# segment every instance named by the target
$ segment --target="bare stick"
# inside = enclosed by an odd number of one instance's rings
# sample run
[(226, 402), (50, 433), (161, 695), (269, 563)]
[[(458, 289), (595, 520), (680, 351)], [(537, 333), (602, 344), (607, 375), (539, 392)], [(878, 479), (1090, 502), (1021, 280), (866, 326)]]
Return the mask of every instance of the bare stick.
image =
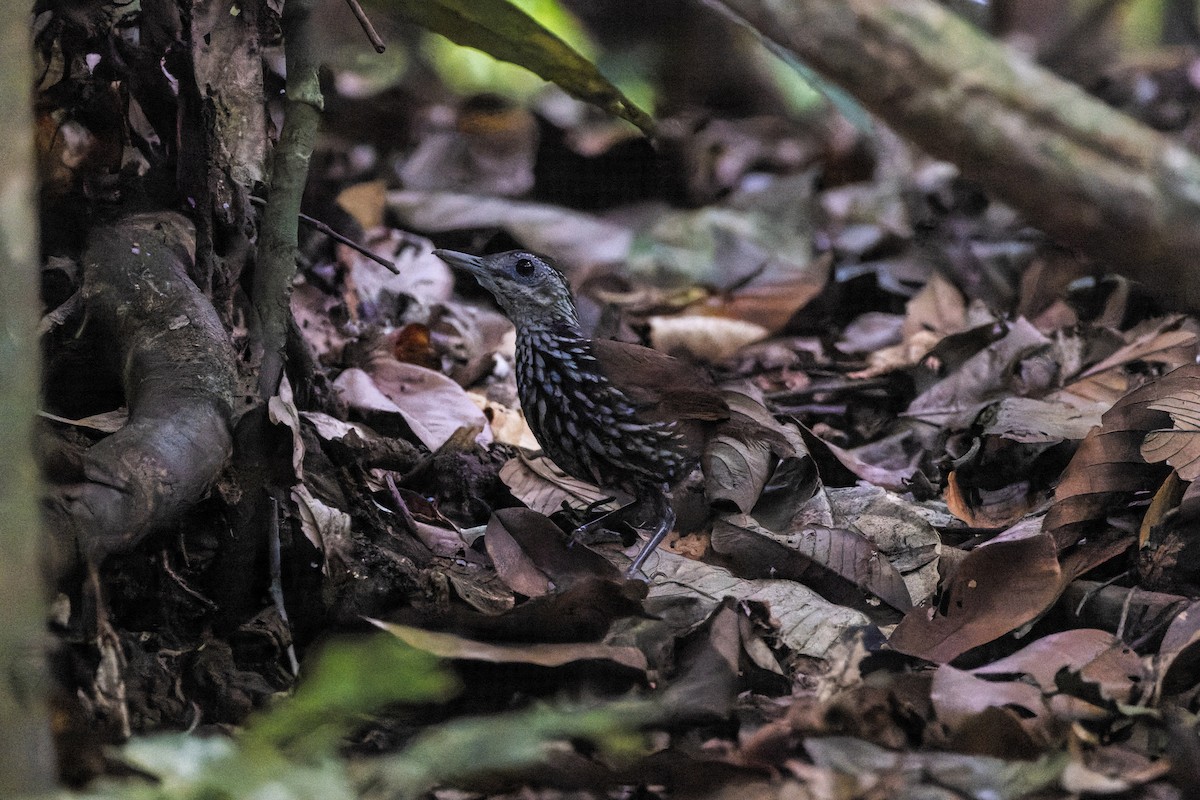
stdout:
[[(373, 261), (383, 266), (394, 274), (399, 274), (399, 270), (392, 261), (376, 254), (360, 244), (339, 233), (325, 223), (301, 212), (299, 216), (300, 221), (308, 225), (316, 230), (353, 249)], [(253, 196), (250, 199), (253, 205), (266, 206), (266, 200)]]
[(382, 39), (373, 27), (373, 25), (357, 0), (347, 0), (347, 2), (360, 24), (372, 45), (377, 53), (383, 53), (386, 47)]

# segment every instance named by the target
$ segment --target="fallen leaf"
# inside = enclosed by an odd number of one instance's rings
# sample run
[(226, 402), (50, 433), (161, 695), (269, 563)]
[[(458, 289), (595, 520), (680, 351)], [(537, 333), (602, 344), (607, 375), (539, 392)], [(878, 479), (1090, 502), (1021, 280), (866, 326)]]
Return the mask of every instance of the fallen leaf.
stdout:
[[(1163, 429), (1169, 418), (1168, 414), (1154, 407), (1173, 395), (1200, 390), (1200, 368), (1195, 365), (1181, 368), (1126, 395), (1102, 416), (1101, 425), (1085, 437), (1064, 472), (1055, 493), (1055, 500), (1046, 517), (1045, 530), (1055, 534), (1065, 545), (1090, 523), (1099, 523), (1112, 511), (1126, 506), (1135, 495), (1156, 490), (1169, 470), (1159, 465), (1147, 463), (1143, 444), (1150, 432)], [(1173, 457), (1177, 451), (1161, 447), (1171, 439), (1161, 437), (1149, 450), (1156, 457)]]
[(325, 556), (323, 568), (328, 575), (331, 551), (349, 546), (351, 528), (351, 517), (345, 512), (326, 504), (312, 495), (306, 486), (299, 484), (292, 488), (291, 496), (297, 505), (302, 532), (314, 547)]
[(389, 358), (376, 358), (369, 363), (369, 372), (353, 367), (342, 372), (334, 382), (334, 386), (352, 408), (400, 414), (420, 441), (431, 450), (438, 450), (460, 427), (486, 429), (487, 419), (458, 384), (440, 373), (412, 364), (405, 364)]
[(670, 353), (683, 351), (695, 358), (712, 363), (720, 363), (734, 355), (741, 347), (765, 338), (768, 333), (767, 329), (753, 323), (721, 317), (690, 314), (670, 317), (654, 316), (649, 318), (651, 344), (655, 349)]
[(1011, 540), (993, 541), (970, 552), (949, 579), (939, 608), (913, 608), (898, 625), (889, 640), (891, 647), (901, 652), (938, 663), (946, 663), (973, 648), (994, 640), (1036, 618), (1051, 605), (1061, 592), (1062, 582), (1054, 539), (1046, 533)]
[(608, 661), (624, 667), (640, 671), (647, 670), (647, 661), (641, 651), (632, 647), (620, 647), (587, 643), (540, 643), (501, 645), (475, 641), (451, 634), (429, 631), (368, 618), (368, 622), (392, 634), (410, 646), (441, 658), (504, 664), (528, 664), (545, 667), (558, 667), (582, 661)]
[(500, 470), (499, 476), (515, 497), (531, 509), (546, 515), (552, 514), (562, 509), (564, 503), (569, 507), (577, 509), (592, 508), (599, 510), (614, 510), (618, 505), (610, 501), (613, 495), (593, 485), (567, 475), (545, 456), (528, 457), (523, 454), (506, 462)]

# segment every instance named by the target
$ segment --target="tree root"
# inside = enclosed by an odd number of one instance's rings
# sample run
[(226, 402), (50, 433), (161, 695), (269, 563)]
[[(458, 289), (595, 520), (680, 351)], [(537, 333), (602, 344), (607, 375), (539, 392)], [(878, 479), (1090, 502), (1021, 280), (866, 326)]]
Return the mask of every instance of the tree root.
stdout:
[(193, 227), (183, 216), (168, 212), (133, 214), (92, 230), (83, 259), (83, 295), (87, 313), (85, 334), (111, 343), (111, 350), (120, 374), (130, 418), (122, 428), (85, 451), (77, 482), (55, 488), (49, 499), (48, 520), (55, 544), (50, 571), (58, 578), (77, 565), (80, 552), (94, 566), (110, 554), (127, 550), (157, 529), (161, 529), (202, 498), (226, 462), (232, 449), (231, 423), (235, 378), (235, 357), (226, 332), (212, 306), (187, 274), (195, 248)]

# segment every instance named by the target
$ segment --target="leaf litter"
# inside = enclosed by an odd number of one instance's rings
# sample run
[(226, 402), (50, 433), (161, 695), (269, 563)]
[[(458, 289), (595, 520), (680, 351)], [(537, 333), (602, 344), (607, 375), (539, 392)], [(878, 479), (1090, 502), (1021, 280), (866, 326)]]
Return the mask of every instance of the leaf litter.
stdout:
[[(676, 175), (682, 197), (653, 192), (606, 205), (547, 201), (532, 141), (485, 165), (488, 128), (442, 127), (396, 157), (401, 185), (346, 180), (340, 203), (365, 229), (364, 244), (399, 263), (399, 276), (346, 248), (322, 251), (300, 278), (291, 303), (310, 373), (269, 403), (292, 474), (285, 518), (301, 649), (329, 634), (379, 628), (456, 675), (418, 698), (425, 710), (388, 711), (340, 728), (346, 751), (381, 794), (444, 787), (497, 795), (524, 784), (602, 794), (627, 784), (706, 792), (822, 797), (1063, 797), (1086, 794), (1155, 798), (1192, 796), (1178, 775), (1195, 774), (1200, 643), (1200, 552), (1195, 539), (1200, 451), (1200, 345), (1194, 318), (1149, 312), (1136, 287), (1094, 279), (1076, 262), (940, 165), (891, 137), (859, 142), (861, 179), (822, 181), (802, 153), (836, 152), (830, 126), (756, 126), (691, 126), (673, 134), (691, 166), (716, 136), (738, 143), (707, 177)], [(628, 500), (565, 475), (537, 451), (516, 401), (511, 330), (475, 288), (458, 282), (431, 253), (435, 245), (484, 250), (524, 247), (556, 257), (580, 294), (581, 317), (596, 336), (637, 341), (705, 364), (719, 380), (732, 412), (707, 441), (703, 471), (676, 491), (677, 531), (646, 563), (649, 585), (620, 577), (639, 544), (629, 528), (598, 542), (571, 538), (577, 525)], [(491, 764), (421, 772), (413, 759), (445, 742), (475, 744), (499, 736)], [(216, 725), (243, 724), (247, 715), (198, 692), (188, 698)], [(142, 741), (125, 754), (161, 775), (169, 758)], [(185, 722), (135, 714), (140, 733)], [(247, 765), (216, 746), (194, 758)], [(214, 679), (209, 696), (239, 691)], [(534, 138), (542, 118), (516, 128)], [(328, 797), (362, 790), (337, 783)]]

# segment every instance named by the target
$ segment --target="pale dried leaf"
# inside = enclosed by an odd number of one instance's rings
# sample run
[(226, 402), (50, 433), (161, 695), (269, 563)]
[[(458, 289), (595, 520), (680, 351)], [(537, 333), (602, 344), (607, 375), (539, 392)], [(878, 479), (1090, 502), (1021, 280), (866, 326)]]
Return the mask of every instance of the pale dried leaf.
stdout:
[(923, 333), (935, 333), (938, 340), (946, 335), (967, 330), (967, 307), (962, 292), (939, 272), (934, 272), (924, 286), (906, 305), (906, 314), (901, 329), (901, 336), (906, 343)]
[(1156, 430), (1148, 433), (1141, 447), (1141, 454), (1149, 463), (1165, 462), (1175, 468), (1182, 479), (1190, 482), (1200, 478), (1200, 389), (1180, 389), (1174, 391), (1168, 396), (1148, 404), (1147, 408), (1169, 413), (1175, 426), (1170, 430)]
[(772, 620), (778, 625), (780, 641), (796, 653), (820, 659), (843, 636), (852, 629), (869, 624), (869, 619), (861, 613), (829, 602), (805, 587), (792, 581), (764, 579), (750, 580), (738, 578), (725, 569), (690, 559), (659, 549), (648, 560), (643, 571), (655, 578), (650, 584), (649, 597), (685, 596), (703, 606), (713, 608), (725, 597), (764, 603), (770, 610)]
[(527, 664), (544, 667), (558, 667), (577, 662), (597, 660), (608, 661), (637, 670), (646, 670), (647, 664), (645, 656), (637, 648), (585, 643), (555, 644), (543, 643), (500, 645), (471, 640), (451, 634), (429, 631), (368, 618), (367, 621), (392, 634), (410, 646), (442, 658), (503, 664)]
[(340, 360), (347, 341), (345, 335), (333, 321), (338, 308), (342, 301), (327, 294), (318, 287), (306, 282), (294, 287), (291, 294), (290, 307), (298, 329), (307, 344), (323, 363), (330, 363)]
[(529, 450), (538, 450), (540, 446), (522, 412), (493, 401), (478, 392), (469, 391), (468, 396), (488, 418), (494, 439), (497, 443), (513, 445)]
[(345, 245), (338, 245), (337, 252), (338, 262), (346, 269), (348, 282), (354, 289), (360, 302), (374, 306), (395, 307), (398, 298), (405, 297), (415, 299), (423, 308), (446, 302), (453, 296), (454, 278), (451, 269), (446, 263), (432, 254), (432, 242), (392, 229), (375, 229), (368, 231), (362, 244), (370, 251), (393, 262), (398, 272), (393, 272), (374, 260)]
[[(437, 450), (461, 428), (487, 429), (486, 418), (458, 384), (440, 373), (415, 365), (379, 357), (369, 364), (369, 373), (357, 368), (346, 369), (333, 383), (351, 407), (366, 410), (399, 413), (420, 441), (431, 450)], [(485, 444), (491, 437), (488, 433), (480, 440)]]
[(360, 423), (344, 421), (331, 416), (322, 412), (310, 411), (304, 411), (300, 413), (301, 418), (310, 424), (320, 438), (326, 441), (340, 441), (352, 433), (365, 441), (378, 436), (371, 429)]
[(1084, 406), (1071, 406), (1064, 403), (1021, 397), (1007, 397), (992, 406), (983, 415), (984, 433), (1024, 443), (1055, 443), (1067, 440), (1082, 440), (1092, 428), (1100, 424), (1102, 414), (1110, 407), (1104, 403), (1094, 403)]
[(300, 481), (304, 480), (303, 465), (305, 453), (305, 446), (300, 428), (300, 414), (294, 403), (292, 390), (288, 379), (285, 374), (281, 380), (278, 394), (268, 399), (268, 415), (271, 422), (289, 428), (292, 436), (292, 466), (295, 477)]
[(336, 203), (354, 218), (363, 230), (370, 230), (383, 225), (387, 183), (381, 179), (354, 184), (342, 190), (336, 197)]
[(860, 315), (842, 330), (841, 336), (835, 346), (838, 351), (844, 353), (874, 353), (884, 348), (890, 347), (902, 343), (901, 330), (905, 319), (902, 315), (871, 311)]
[(694, 315), (683, 315), (674, 317), (656, 316), (649, 318), (651, 345), (658, 350), (671, 353), (683, 351), (695, 358), (712, 363), (719, 363), (731, 357), (743, 346), (761, 340), (767, 336), (768, 330), (762, 326), (740, 320), (714, 316)]
[(328, 550), (344, 545), (349, 539), (351, 531), (351, 517), (345, 512), (326, 504), (312, 495), (306, 486), (299, 484), (292, 488), (291, 496), (297, 505), (302, 532), (318, 551), (327, 555), (324, 568), (328, 573)]
[(930, 331), (919, 331), (899, 344), (883, 348), (867, 355), (867, 368), (849, 373), (848, 377), (855, 379), (865, 379), (881, 375), (918, 364), (936, 345), (943, 338), (940, 334)]
[(570, 264), (614, 263), (623, 261), (629, 253), (634, 234), (628, 227), (603, 220), (593, 215), (567, 210), (559, 206), (457, 193), (399, 190), (388, 193), (388, 206), (406, 225), (430, 232), (479, 228), (503, 228), (530, 249)]
[(71, 419), (63, 417), (44, 411), (39, 411), (38, 416), (58, 423), (95, 430), (105, 433), (114, 433), (125, 425), (129, 417), (128, 409), (121, 408), (112, 411), (99, 413), (78, 419)]
[(531, 509), (547, 515), (560, 511), (565, 502), (571, 508), (580, 509), (591, 507), (601, 510), (611, 510), (617, 508), (613, 502), (599, 503), (612, 497), (611, 493), (567, 475), (545, 456), (528, 457), (521, 455), (506, 462), (498, 475), (515, 497)]

